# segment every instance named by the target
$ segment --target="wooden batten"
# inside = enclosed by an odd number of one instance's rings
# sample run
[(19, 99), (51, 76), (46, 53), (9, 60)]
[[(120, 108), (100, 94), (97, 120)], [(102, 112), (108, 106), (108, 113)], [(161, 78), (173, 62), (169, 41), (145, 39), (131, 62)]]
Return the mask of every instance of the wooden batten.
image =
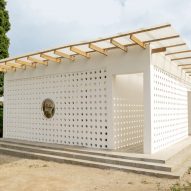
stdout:
[(190, 67), (183, 67), (180, 69), (187, 70), (191, 69), (191, 65)]
[(10, 62), (6, 62), (5, 65), (13, 67), (17, 69), (21, 69), (25, 70), (26, 69), (26, 65), (22, 65)]
[(172, 48), (180, 46), (185, 46), (187, 44), (185, 43), (180, 43), (178, 44), (177, 44), (165, 46), (167, 48)]
[(152, 51), (152, 55), (153, 54), (157, 53), (166, 52), (166, 47), (162, 47), (160, 48), (152, 49), (151, 53)]
[(191, 59), (191, 57), (182, 57), (178, 58), (174, 58), (170, 60), (172, 61), (175, 61), (187, 59)]
[(75, 53), (87, 58), (90, 58), (90, 54), (84, 51), (83, 51), (76, 47), (72, 46), (71, 48), (70, 46), (70, 50), (74, 52), (75, 52)]
[(16, 71), (16, 68), (11, 66), (7, 66), (3, 64), (0, 64), (0, 68), (6, 71), (10, 70), (15, 71)]
[(191, 53), (191, 50), (187, 50), (183, 51), (180, 51), (169, 53), (166, 54), (166, 57), (168, 55), (172, 55), (184, 53)]
[(45, 61), (32, 57), (29, 56), (27, 59), (35, 63), (40, 64), (47, 66), (48, 66), (48, 61)]
[(49, 55), (45, 54), (42, 54), (39, 56), (47, 60), (58, 63), (61, 63), (61, 59), (59, 58), (53, 57)]
[(100, 53), (106, 56), (107, 56), (107, 50), (100, 47), (92, 43), (90, 43), (89, 46), (90, 49), (95, 50), (95, 51)]
[(191, 67), (191, 64), (180, 64), (176, 66), (181, 67), (182, 67), (186, 66)]
[(146, 44), (140, 40), (133, 34), (131, 36), (130, 34), (130, 39), (134, 42), (141, 47), (145, 49), (146, 48)]
[(0, 72), (6, 73), (8, 71), (6, 69), (0, 68)]
[(75, 57), (71, 55), (65, 53), (57, 50), (55, 50), (54, 53), (56, 55), (70, 60), (73, 61), (75, 60)]
[(26, 61), (20, 60), (15, 60), (16, 63), (30, 67), (35, 68), (37, 66), (34, 64)]
[(128, 50), (127, 46), (123, 45), (117, 41), (113, 39), (111, 39), (110, 42), (112, 44), (116, 47), (119, 48), (124, 51), (127, 52)]

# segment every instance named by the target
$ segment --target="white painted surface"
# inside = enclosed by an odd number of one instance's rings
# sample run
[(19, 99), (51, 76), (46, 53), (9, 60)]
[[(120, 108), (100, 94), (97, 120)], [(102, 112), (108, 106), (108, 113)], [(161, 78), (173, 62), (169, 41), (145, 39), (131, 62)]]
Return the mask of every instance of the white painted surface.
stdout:
[[(47, 66), (40, 66), (36, 69), (29, 69), (25, 71), (19, 71), (5, 74), (5, 98), (4, 121), (4, 137), (41, 142), (55, 143), (71, 145), (76, 145), (94, 148), (114, 149), (113, 112), (112, 87), (112, 79), (114, 74), (122, 74), (143, 73), (149, 66), (149, 48), (145, 50), (137, 46), (129, 48), (129, 53), (118, 50), (111, 50), (108, 56), (104, 56), (97, 53), (93, 54), (91, 60), (78, 56), (75, 62), (65, 61), (61, 64), (51, 63)], [(45, 118), (41, 110), (42, 103), (45, 98), (50, 98), (55, 102), (56, 108), (54, 117), (50, 119)]]
[(139, 73), (140, 74), (119, 75), (115, 75), (113, 78), (113, 107), (114, 111), (113, 120), (114, 134), (114, 138), (115, 148), (122, 148), (130, 146), (134, 146), (134, 147), (138, 146), (143, 145), (143, 141), (144, 119), (144, 115), (143, 92), (143, 74)]
[[(143, 140), (144, 144), (144, 153), (153, 153), (163, 149), (187, 137), (188, 132), (187, 111), (187, 92), (190, 79), (177, 67), (171, 63), (161, 54), (150, 55), (150, 47), (145, 50), (137, 46), (129, 48), (128, 53), (118, 50), (110, 50), (108, 56), (104, 56), (97, 53), (92, 54), (92, 58), (88, 59), (78, 56), (75, 62), (65, 61), (62, 64), (50, 63), (48, 67), (44, 66), (40, 66), (36, 69), (29, 69), (5, 74), (4, 116), (4, 137), (35, 141), (40, 142), (57, 143), (71, 145), (76, 145), (94, 148), (98, 148), (111, 149), (124, 147), (138, 142)], [(42, 103), (45, 98), (51, 98), (55, 103), (56, 107), (55, 116), (51, 119), (46, 119), (41, 110)], [(116, 80), (112, 77), (117, 76), (125, 74), (125, 78)], [(135, 75), (142, 73), (141, 77)], [(128, 139), (132, 135), (133, 140)]]
[(168, 147), (171, 145), (176, 143), (188, 137), (188, 101), (187, 92), (191, 86), (188, 83), (190, 80), (188, 76), (172, 63), (169, 63), (169, 60), (165, 58), (163, 54), (154, 54), (152, 56), (151, 71), (152, 75), (151, 82), (152, 85), (151, 92), (152, 97), (151, 102), (151, 116), (152, 126), (151, 130), (152, 134), (151, 143), (152, 146), (151, 153), (153, 153)]
[(191, 135), (191, 91), (188, 91), (188, 134)]

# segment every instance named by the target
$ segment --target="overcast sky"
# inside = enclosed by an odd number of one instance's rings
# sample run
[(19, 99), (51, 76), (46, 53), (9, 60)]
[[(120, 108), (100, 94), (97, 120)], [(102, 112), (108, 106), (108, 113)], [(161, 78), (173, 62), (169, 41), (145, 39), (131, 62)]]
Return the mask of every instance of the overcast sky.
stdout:
[(10, 38), (10, 56), (18, 55), (43, 49), (46, 49), (66, 44), (110, 35), (121, 32), (125, 32), (129, 30), (133, 30), (140, 27), (145, 27), (170, 22), (188, 43), (190, 44), (191, 38), (191, 0), (8, 0), (7, 8), (9, 11), (11, 25), (11, 29), (8, 35)]

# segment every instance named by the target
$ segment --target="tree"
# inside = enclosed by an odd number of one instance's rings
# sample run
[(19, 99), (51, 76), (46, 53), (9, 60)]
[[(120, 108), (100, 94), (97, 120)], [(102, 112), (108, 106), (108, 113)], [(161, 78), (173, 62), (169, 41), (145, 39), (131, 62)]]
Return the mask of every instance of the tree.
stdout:
[[(6, 1), (4, 0), (0, 0), (0, 59), (3, 59), (8, 57), (9, 55), (8, 51), (9, 47), (9, 39), (6, 34), (10, 29), (9, 15), (7, 10), (6, 9)], [(0, 107), (0, 136), (2, 136), (3, 122), (3, 109), (1, 105)], [(3, 96), (3, 81), (4, 77), (3, 73), (0, 73), (0, 96)]]

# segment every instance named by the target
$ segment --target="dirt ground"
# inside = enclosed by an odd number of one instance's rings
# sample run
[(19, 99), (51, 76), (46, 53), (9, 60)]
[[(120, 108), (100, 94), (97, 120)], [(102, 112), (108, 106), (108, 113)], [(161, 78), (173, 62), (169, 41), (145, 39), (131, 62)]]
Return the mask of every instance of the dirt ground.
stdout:
[(148, 176), (131, 173), (122, 172), (113, 170), (104, 170), (93, 168), (74, 165), (64, 164), (59, 164), (59, 163), (36, 160), (23, 159), (0, 154), (0, 191), (153, 191), (158, 190), (156, 191), (170, 190), (171, 185), (178, 182), (182, 184), (188, 181), (191, 182), (191, 175), (187, 173), (185, 175), (181, 181), (175, 180), (157, 178)]

